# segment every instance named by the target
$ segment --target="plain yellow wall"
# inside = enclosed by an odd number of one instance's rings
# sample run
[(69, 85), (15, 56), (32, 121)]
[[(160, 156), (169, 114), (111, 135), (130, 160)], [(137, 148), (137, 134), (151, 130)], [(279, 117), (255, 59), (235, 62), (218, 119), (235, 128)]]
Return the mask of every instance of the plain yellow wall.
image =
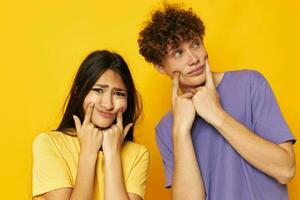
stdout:
[[(102, 1), (91, 0), (81, 1), (62, 0), (42, 1), (38, 0), (18, 1), (1, 0), (0, 7), (0, 43), (1, 47), (0, 60), (1, 71), (0, 76), (1, 107), (0, 112), (0, 186), (1, 199), (30, 199), (31, 187), (31, 167), (32, 163), (31, 150), (32, 141), (39, 132), (50, 130), (56, 127), (61, 115), (60, 111), (78, 66), (88, 53), (97, 49), (106, 49), (115, 50), (125, 57), (130, 67), (137, 86), (143, 98), (144, 106), (144, 114), (136, 132), (136, 140), (149, 148), (151, 152), (151, 164), (146, 199), (168, 199), (170, 192), (163, 188), (164, 182), (162, 164), (158, 150), (155, 144), (154, 129), (155, 125), (163, 114), (170, 108), (170, 80), (156, 72), (152, 66), (144, 61), (138, 52), (137, 38), (139, 30), (143, 27), (143, 22), (149, 18), (149, 12), (153, 9), (161, 6), (161, 1), (152, 0)], [(300, 125), (299, 121), (300, 113), (299, 97), (300, 73), (300, 5), (299, 1), (291, 0), (282, 1), (276, 0), (245, 1), (233, 0), (191, 0), (185, 2), (186, 7), (192, 7), (202, 18), (206, 25), (206, 32), (205, 43), (210, 56), (210, 62), (214, 71), (234, 70), (247, 68), (259, 70), (270, 81), (284, 115), (292, 131), (296, 137), (300, 136)], [(300, 176), (296, 176), (289, 186), (290, 199), (295, 200), (300, 198), (296, 190), (300, 188)], [(300, 159), (300, 151), (297, 142), (295, 146), (297, 160)], [(299, 173), (300, 167), (296, 167)]]

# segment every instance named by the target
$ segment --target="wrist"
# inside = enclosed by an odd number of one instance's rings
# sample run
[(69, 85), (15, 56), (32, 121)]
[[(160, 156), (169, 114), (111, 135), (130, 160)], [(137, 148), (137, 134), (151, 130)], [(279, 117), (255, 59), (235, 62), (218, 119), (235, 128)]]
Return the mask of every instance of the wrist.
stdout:
[(218, 114), (216, 114), (214, 119), (211, 124), (216, 128), (222, 127), (226, 120), (228, 114), (225, 110), (221, 110), (216, 113)]
[(93, 152), (85, 150), (80, 150), (80, 157), (86, 160), (93, 161), (97, 160), (98, 156), (98, 152)]
[(180, 122), (178, 125), (175, 120), (173, 127), (173, 131), (172, 129), (173, 133), (173, 135), (178, 135), (176, 134), (183, 135), (181, 134), (185, 135), (190, 133), (191, 131), (191, 127), (181, 125)]
[(119, 160), (121, 156), (120, 157), (120, 152), (118, 151), (110, 151), (112, 152), (110, 152), (105, 153), (104, 151), (104, 159), (106, 164), (108, 164), (115, 161)]
[(176, 140), (182, 140), (190, 137), (191, 135), (191, 130), (187, 128), (183, 127), (173, 127), (173, 139)]

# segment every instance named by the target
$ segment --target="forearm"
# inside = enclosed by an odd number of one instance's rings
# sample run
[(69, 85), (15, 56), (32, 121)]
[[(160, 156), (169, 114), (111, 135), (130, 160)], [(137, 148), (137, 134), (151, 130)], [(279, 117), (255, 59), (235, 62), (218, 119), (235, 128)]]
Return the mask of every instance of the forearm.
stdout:
[(190, 133), (184, 134), (178, 134), (174, 128), (173, 133), (173, 137), (174, 159), (174, 171), (172, 185), (172, 192), (173, 200), (183, 200), (181, 199), (198, 200), (205, 199), (205, 191), (200, 170), (197, 162)]
[(236, 120), (226, 112), (222, 112), (220, 115), (221, 117), (212, 124), (223, 136), (242, 157), (246, 160), (252, 165), (263, 172), (276, 179), (281, 183), (285, 183), (286, 178), (290, 176), (290, 172), (294, 170), (293, 169), (295, 164), (289, 152), (277, 144), (275, 144), (259, 136), (243, 125)]
[(109, 155), (105, 155), (105, 200), (129, 200), (129, 197), (125, 188), (122, 166), (121, 161), (120, 153), (113, 153)]
[(77, 173), (76, 178), (75, 185), (73, 188), (71, 195), (70, 200), (92, 200), (93, 198), (93, 194), (95, 175), (95, 168), (97, 160), (97, 154), (90, 154), (86, 152), (81, 151), (79, 156), (79, 160)]

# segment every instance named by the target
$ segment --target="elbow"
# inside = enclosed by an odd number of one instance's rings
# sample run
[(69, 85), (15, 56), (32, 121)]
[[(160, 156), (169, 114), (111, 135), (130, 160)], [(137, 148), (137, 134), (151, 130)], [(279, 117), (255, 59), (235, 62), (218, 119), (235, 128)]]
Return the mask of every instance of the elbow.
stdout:
[(296, 169), (295, 164), (293, 164), (293, 165), (283, 170), (282, 171), (281, 175), (280, 176), (276, 178), (279, 183), (282, 184), (287, 184), (292, 180), (295, 175)]

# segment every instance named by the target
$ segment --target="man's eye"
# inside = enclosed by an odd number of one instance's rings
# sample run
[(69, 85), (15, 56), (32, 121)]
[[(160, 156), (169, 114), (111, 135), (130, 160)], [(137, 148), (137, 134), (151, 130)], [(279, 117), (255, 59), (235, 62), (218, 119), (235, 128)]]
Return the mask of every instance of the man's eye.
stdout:
[(182, 55), (182, 51), (178, 50), (179, 51), (174, 51), (173, 55), (174, 57), (178, 57)]
[(92, 88), (92, 90), (98, 93), (103, 93), (103, 89), (101, 88)]
[(194, 43), (193, 41), (192, 48), (198, 48), (200, 46), (200, 42), (196, 41)]

